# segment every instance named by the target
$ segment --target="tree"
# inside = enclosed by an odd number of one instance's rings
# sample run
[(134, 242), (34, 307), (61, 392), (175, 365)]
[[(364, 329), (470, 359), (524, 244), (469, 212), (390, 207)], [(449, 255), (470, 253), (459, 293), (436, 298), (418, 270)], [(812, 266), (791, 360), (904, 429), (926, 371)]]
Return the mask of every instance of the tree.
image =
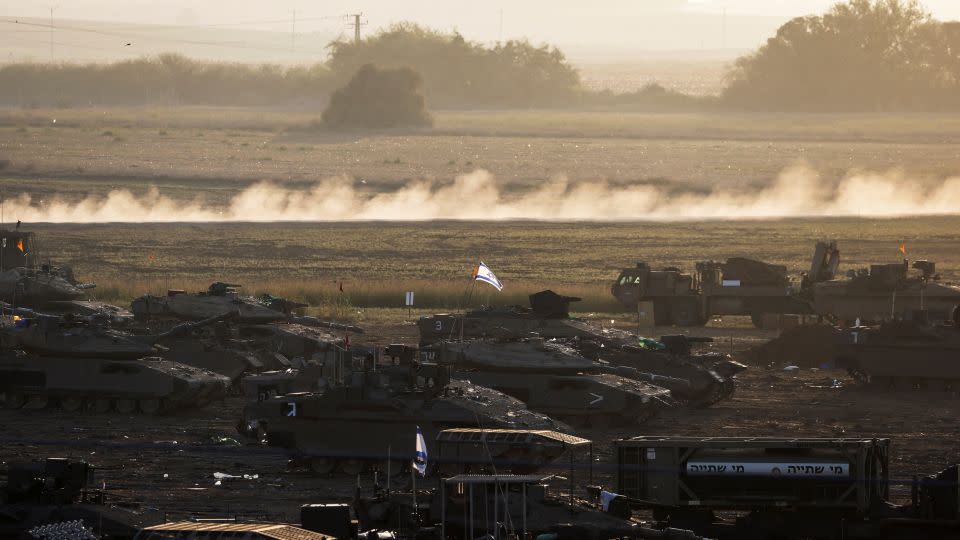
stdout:
[(334, 92), (327, 107), (322, 116), (324, 123), (331, 127), (353, 127), (372, 128), (410, 126), (426, 126), (432, 124), (432, 119), (426, 110), (424, 97), (419, 93), (420, 77), (416, 72), (408, 68), (380, 70), (370, 63), (361, 67), (346, 86)]
[(537, 47), (526, 41), (510, 41), (489, 47), (467, 41), (458, 33), (443, 33), (408, 23), (398, 23), (358, 43), (342, 41), (331, 44), (329, 66), (334, 75), (345, 81), (362, 66), (371, 63), (383, 68), (408, 67), (422, 75), (424, 93), (431, 103), (449, 106), (483, 106), (506, 107), (569, 103), (580, 91), (580, 80), (578, 72), (568, 64), (564, 56), (558, 49), (544, 45)]
[(822, 16), (799, 17), (787, 22), (755, 53), (738, 59), (728, 76), (728, 86), (723, 95), (728, 103), (749, 108), (800, 110), (890, 110), (936, 108), (946, 99), (945, 85), (956, 89), (958, 34), (954, 26), (938, 23), (914, 0), (852, 0), (836, 5)]

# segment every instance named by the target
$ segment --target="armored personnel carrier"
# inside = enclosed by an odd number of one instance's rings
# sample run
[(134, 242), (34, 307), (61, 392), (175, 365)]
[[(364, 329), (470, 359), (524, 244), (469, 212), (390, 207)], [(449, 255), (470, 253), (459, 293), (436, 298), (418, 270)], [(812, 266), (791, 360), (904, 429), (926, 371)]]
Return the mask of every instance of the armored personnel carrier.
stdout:
[[(960, 324), (956, 318), (951, 325), (925, 324), (919, 314), (916, 320), (906, 321), (890, 321), (873, 328), (854, 327), (850, 332), (849, 340), (835, 346), (837, 367), (845, 368), (859, 381), (883, 390), (925, 389), (955, 392), (960, 388)], [(960, 316), (957, 309), (954, 316)]]
[(625, 367), (617, 374), (669, 388), (674, 397), (694, 406), (707, 406), (728, 397), (734, 390), (733, 376), (744, 369), (744, 365), (731, 360), (728, 355), (714, 352), (692, 353), (692, 344), (713, 341), (708, 338), (692, 338), (681, 335), (664, 336), (659, 340), (652, 340), (621, 331), (599, 328), (584, 321), (570, 317), (569, 303), (580, 300), (548, 290), (530, 295), (530, 307), (514, 306), (479, 309), (460, 315), (439, 314), (420, 318), (418, 322), (422, 345), (445, 339), (453, 340), (495, 336), (525, 337), (535, 334), (545, 338), (556, 339), (575, 350), (579, 355), (617, 367)]
[(471, 427), (555, 430), (564, 426), (543, 415), (529, 411), (521, 402), (496, 391), (463, 381), (450, 381), (450, 371), (444, 366), (424, 364), (410, 367), (408, 383), (401, 387), (386, 374), (373, 369), (352, 371), (342, 370), (343, 366), (328, 366), (331, 377), (318, 380), (318, 391), (289, 394), (249, 404), (237, 429), (243, 434), (288, 450), (296, 463), (306, 464), (317, 473), (326, 474), (338, 469), (353, 476), (371, 466), (385, 469), (389, 459), (393, 472), (399, 472), (412, 461), (417, 425), (421, 428), (430, 452), (434, 452), (437, 433), (446, 428)]
[(202, 407), (225, 397), (230, 379), (205, 370), (153, 357), (132, 360), (38, 356), (19, 350), (5, 350), (0, 353), (0, 389), (7, 407), (36, 409), (56, 407), (69, 412), (87, 410), (102, 413), (113, 411), (123, 414), (139, 412), (150, 414), (166, 412), (177, 409)]
[[(200, 407), (226, 396), (229, 379), (205, 370), (155, 357), (153, 345), (161, 336), (135, 336), (81, 319), (43, 315), (31, 317), (14, 316), (14, 323), (0, 328), (0, 390), (4, 395), (4, 405), (13, 408), (44, 408), (54, 406), (70, 412), (89, 410), (100, 412), (116, 411), (125, 414), (139, 411), (150, 414), (188, 407)], [(177, 326), (166, 334), (173, 334), (213, 322), (209, 320)]]
[(578, 354), (573, 349), (562, 344), (541, 339), (526, 339), (507, 341), (477, 340), (458, 342), (443, 342), (433, 347), (421, 348), (421, 358), (435, 359), (440, 363), (455, 366), (456, 376), (506, 393), (524, 402), (532, 409), (582, 427), (598, 429), (612, 425), (637, 425), (655, 416), (660, 409), (672, 407), (675, 403), (667, 389), (637, 379), (621, 376)]
[(170, 290), (166, 297), (146, 295), (134, 300), (131, 305), (135, 318), (147, 319), (202, 320), (229, 311), (239, 312), (237, 321), (245, 323), (267, 323), (287, 319), (293, 310), (304, 305), (268, 295), (256, 298), (240, 296), (237, 291), (240, 285), (221, 282), (215, 282), (204, 292), (188, 294), (178, 290)]

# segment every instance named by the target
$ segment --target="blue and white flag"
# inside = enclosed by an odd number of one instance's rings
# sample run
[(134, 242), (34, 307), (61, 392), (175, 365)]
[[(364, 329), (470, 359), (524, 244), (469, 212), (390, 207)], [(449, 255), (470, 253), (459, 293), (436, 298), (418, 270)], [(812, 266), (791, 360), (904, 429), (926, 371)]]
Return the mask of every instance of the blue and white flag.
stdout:
[(601, 490), (600, 497), (601, 495), (601, 506), (603, 511), (608, 513), (610, 503), (615, 499), (621, 495), (611, 492), (605, 490)]
[(421, 476), (425, 476), (427, 465), (427, 450), (425, 440), (420, 427), (417, 425), (416, 442), (416, 450), (413, 462), (413, 467), (418, 471)]
[(498, 291), (502, 290), (502, 284), (492, 271), (481, 261), (480, 261), (479, 265), (474, 268), (473, 276), (476, 281), (483, 281), (495, 287)]

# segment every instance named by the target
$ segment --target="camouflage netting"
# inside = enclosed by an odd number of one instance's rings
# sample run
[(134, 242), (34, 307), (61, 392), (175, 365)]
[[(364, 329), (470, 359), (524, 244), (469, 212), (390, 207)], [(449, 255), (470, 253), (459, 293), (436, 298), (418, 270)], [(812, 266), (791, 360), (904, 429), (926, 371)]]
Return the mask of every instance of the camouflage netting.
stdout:
[(825, 367), (830, 367), (834, 359), (834, 346), (840, 335), (839, 331), (831, 326), (820, 324), (816, 325), (804, 325), (792, 328), (784, 329), (779, 337), (745, 351), (738, 356), (738, 360), (749, 365), (760, 366), (783, 366), (794, 365), (802, 368)]
[(371, 63), (360, 68), (347, 85), (334, 93), (327, 108), (323, 113), (322, 117), (325, 124), (335, 128), (344, 127), (383, 128), (407, 126), (432, 126), (432, 118), (426, 110), (424, 97), (420, 92), (420, 76), (410, 68), (388, 69), (378, 69)]

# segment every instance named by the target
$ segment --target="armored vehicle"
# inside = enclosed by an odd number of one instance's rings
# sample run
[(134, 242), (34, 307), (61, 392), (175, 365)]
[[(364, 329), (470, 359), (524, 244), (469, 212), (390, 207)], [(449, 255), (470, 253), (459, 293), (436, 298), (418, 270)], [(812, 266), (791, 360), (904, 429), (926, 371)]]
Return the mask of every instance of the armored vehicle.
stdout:
[(35, 239), (36, 237), (35, 233), (29, 231), (19, 230), (19, 223), (17, 228), (13, 230), (7, 229), (0, 230), (0, 271), (5, 271), (11, 269), (30, 266), (29, 256), (34, 254), (34, 260), (36, 255)]
[(525, 339), (508, 341), (476, 340), (460, 342), (443, 342), (433, 347), (421, 348), (421, 358), (432, 359), (455, 367), (457, 376), (508, 394), (524, 402), (532, 409), (582, 427), (600, 429), (612, 425), (634, 425), (650, 420), (660, 409), (672, 407), (674, 403), (669, 390), (634, 378), (629, 378), (607, 371), (604, 367), (576, 353), (573, 349), (562, 344), (541, 339)]
[(69, 412), (88, 410), (101, 413), (113, 410), (122, 414), (140, 412), (151, 414), (171, 411), (176, 409), (202, 407), (225, 397), (230, 379), (205, 370), (154, 357), (131, 360), (37, 356), (17, 350), (7, 350), (0, 353), (0, 390), (4, 395), (4, 402), (8, 407), (37, 409), (54, 406)]
[(75, 284), (54, 268), (44, 267), (38, 270), (24, 267), (19, 267), (0, 272), (0, 299), (12, 305), (35, 307), (41, 307), (50, 302), (77, 300), (84, 296), (84, 289), (93, 287), (91, 285)]
[(170, 290), (166, 297), (146, 295), (134, 300), (131, 305), (135, 317), (145, 319), (201, 320), (229, 311), (239, 312), (237, 322), (252, 323), (268, 323), (289, 318), (292, 309), (303, 305), (268, 295), (256, 298), (240, 296), (237, 291), (240, 285), (218, 282), (211, 284), (207, 291), (193, 294), (187, 294), (179, 290)]
[(236, 382), (243, 376), (254, 373), (304, 368), (315, 360), (321, 360), (331, 348), (343, 344), (345, 337), (339, 337), (320, 328), (293, 323), (253, 324), (233, 324), (225, 322), (162, 338), (158, 342), (167, 349), (164, 354), (166, 358), (211, 370), (229, 377)]
[(911, 389), (945, 390), (955, 393), (960, 387), (960, 328), (957, 324), (945, 325), (924, 324), (920, 315), (919, 320), (886, 322), (871, 328), (856, 327), (850, 331), (849, 340), (835, 346), (837, 367), (845, 368), (858, 380), (884, 390)]
[(30, 317), (12, 316), (13, 322), (0, 327), (0, 390), (4, 393), (6, 406), (15, 407), (41, 408), (56, 406), (68, 411), (89, 409), (103, 413), (113, 409), (121, 413), (143, 412), (154, 413), (186, 407), (199, 407), (224, 397), (230, 380), (206, 370), (155, 357), (154, 343), (165, 335), (173, 335), (212, 323), (230, 316), (226, 314), (195, 323), (182, 324), (159, 336), (135, 336), (109, 327), (89, 318), (60, 317), (33, 313)]
[(438, 314), (420, 317), (418, 324), (421, 345), (425, 345), (444, 340), (455, 340), (485, 337), (528, 337), (534, 334), (548, 338), (590, 337), (598, 331), (582, 321), (571, 317), (569, 307), (571, 302), (579, 301), (580, 298), (559, 295), (550, 289), (529, 295), (530, 307), (516, 305), (510, 306), (489, 306), (469, 311), (462, 315), (446, 314)]
[(401, 387), (386, 374), (374, 369), (351, 371), (340, 365), (326, 366), (330, 377), (317, 380), (318, 391), (289, 394), (249, 404), (238, 427), (242, 434), (266, 441), (269, 445), (285, 448), (293, 455), (295, 462), (305, 464), (318, 473), (329, 473), (337, 469), (352, 476), (371, 466), (383, 466), (389, 459), (393, 473), (401, 471), (413, 459), (416, 428), (421, 427), (429, 452), (434, 452), (437, 433), (445, 428), (474, 427), (554, 430), (564, 426), (543, 415), (531, 412), (519, 401), (493, 390), (463, 381), (452, 381), (446, 366), (421, 364), (410, 367), (407, 384)]
[(734, 257), (723, 262), (705, 261), (696, 263), (694, 274), (684, 273), (674, 266), (654, 271), (648, 263), (640, 262), (635, 267), (622, 270), (611, 288), (611, 293), (628, 309), (637, 310), (639, 301), (652, 301), (654, 321), (658, 325), (699, 326), (715, 315), (749, 315), (756, 326), (760, 326), (764, 313), (810, 313), (810, 307), (793, 294), (794, 287), (787, 275), (786, 267), (746, 258)]
[(640, 337), (623, 331), (599, 328), (584, 321), (570, 317), (569, 303), (580, 300), (548, 290), (530, 295), (530, 307), (512, 306), (474, 310), (461, 315), (439, 314), (420, 318), (418, 322), (422, 344), (433, 343), (438, 340), (500, 336), (522, 337), (535, 334), (545, 338), (556, 338), (582, 356), (629, 369), (618, 371), (619, 375), (642, 380), (670, 389), (674, 397), (693, 405), (710, 405), (729, 396), (734, 390), (733, 376), (744, 369), (744, 365), (731, 360), (728, 355), (714, 352), (692, 353), (692, 344), (713, 341), (708, 338), (692, 338), (681, 335), (663, 336), (659, 341)]
[[(691, 344), (712, 342), (712, 338), (696, 338), (683, 335), (662, 336), (659, 340), (639, 337), (627, 332), (608, 330), (600, 338), (574, 340), (570, 342), (582, 355), (614, 365), (641, 372), (633, 377), (645, 378), (643, 374), (652, 374), (656, 377), (650, 381), (670, 390), (674, 398), (689, 406), (702, 407), (712, 405), (729, 397), (735, 390), (735, 375), (747, 368), (744, 364), (734, 361), (727, 354), (716, 352), (692, 353)], [(623, 375), (630, 376), (628, 372), (620, 370)]]
[(0, 347), (21, 349), (36, 355), (47, 356), (111, 359), (134, 359), (157, 354), (154, 344), (163, 339), (187, 333), (199, 328), (234, 317), (235, 313), (225, 313), (199, 322), (180, 324), (163, 333), (155, 335), (135, 335), (125, 331), (112, 328), (109, 319), (98, 316), (82, 317), (69, 314), (62, 316), (47, 315), (25, 310), (15, 310), (15, 320), (14, 324), (0, 326)]
[(133, 538), (144, 523), (141, 513), (105, 504), (104, 493), (94, 485), (94, 468), (86, 463), (59, 458), (49, 458), (43, 461), (32, 463), (8, 463), (0, 473), (3, 480), (0, 490), (0, 538), (95, 538), (94, 530), (104, 538)]
[[(960, 288), (940, 283), (940, 278), (936, 271), (935, 263), (923, 260), (915, 260), (911, 266), (905, 258), (901, 263), (877, 264), (871, 265), (869, 269), (861, 269), (849, 272), (847, 279), (831, 279), (811, 283), (803, 295), (809, 299), (816, 313), (830, 316), (836, 320), (852, 323), (858, 318), (863, 322), (878, 322), (890, 319), (909, 319), (915, 311), (925, 311), (929, 321), (947, 321), (955, 304), (960, 304)], [(911, 276), (908, 269), (912, 266), (917, 272)]]

